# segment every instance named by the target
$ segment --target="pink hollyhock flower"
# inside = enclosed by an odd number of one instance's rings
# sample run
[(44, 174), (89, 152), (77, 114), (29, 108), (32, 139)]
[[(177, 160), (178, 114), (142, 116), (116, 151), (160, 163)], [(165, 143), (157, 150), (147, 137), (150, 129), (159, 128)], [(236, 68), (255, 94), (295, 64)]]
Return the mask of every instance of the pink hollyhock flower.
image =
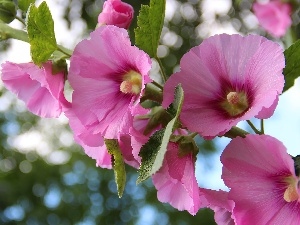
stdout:
[[(74, 135), (74, 139), (77, 143), (83, 147), (86, 154), (90, 157), (96, 160), (96, 165), (103, 168), (112, 169), (112, 158), (107, 149), (103, 137), (99, 134), (94, 134), (92, 130), (83, 126), (78, 118), (74, 114), (72, 110), (65, 111), (65, 115), (69, 118), (70, 123), (69, 123), (72, 130), (77, 132)], [(125, 163), (134, 167), (138, 169), (140, 160), (139, 162), (133, 155), (133, 150), (131, 144), (131, 135), (121, 135), (118, 140), (120, 149), (122, 153)]]
[(234, 219), (232, 213), (232, 211), (234, 207), (234, 203), (233, 201), (228, 199), (228, 192), (227, 192), (220, 190), (218, 191), (201, 188), (199, 188), (200, 197), (201, 201), (205, 207), (208, 207), (212, 209), (215, 213), (214, 217), (215, 221), (218, 225), (235, 225)]
[(281, 224), (296, 225), (300, 224), (299, 183), (299, 178), (295, 173), (294, 162), (289, 154), (287, 154), (285, 146), (279, 141), (271, 136), (263, 135), (247, 135), (245, 139), (238, 137), (232, 140), (225, 149), (221, 157), (221, 161), (223, 164), (223, 172), (222, 177), (225, 183), (230, 189), (228, 198), (235, 202), (235, 206), (233, 210), (233, 214), (237, 224), (249, 225), (258, 224)]
[(276, 37), (280, 37), (284, 35), (289, 27), (291, 26), (292, 22), (290, 15), (291, 15), (292, 9), (291, 5), (289, 3), (285, 3), (279, 0), (275, 0), (273, 1), (269, 1), (269, 2), (265, 4), (257, 3), (257, 2), (253, 4), (253, 10), (260, 24), (265, 30), (271, 34)]
[(186, 209), (190, 214), (195, 215), (199, 209), (201, 204), (199, 198), (199, 194), (198, 185), (195, 176), (195, 158), (192, 153), (187, 154), (184, 156), (178, 156), (178, 144), (170, 142), (167, 147), (168, 149), (164, 158), (163, 165), (157, 173), (152, 176), (153, 183), (158, 191), (157, 196), (159, 201), (164, 202), (168, 202), (175, 208), (181, 211)]
[(212, 137), (223, 134), (240, 121), (249, 119), (255, 116), (261, 119), (270, 117), (273, 113), (278, 101), (278, 96), (282, 91), (284, 83), (284, 79), (282, 72), (285, 65), (285, 60), (281, 47), (276, 43), (270, 41), (263, 37), (255, 35), (246, 36), (221, 34), (222, 35), (216, 35), (205, 40), (200, 45), (193, 48), (183, 56), (180, 63), (181, 71), (174, 74), (168, 79), (164, 87), (164, 95), (163, 106), (166, 107), (172, 102), (173, 98), (174, 89), (177, 84), (181, 83), (185, 96), (180, 117), (182, 124), (192, 131), (196, 132), (205, 137)]
[[(73, 54), (70, 60), (70, 68), (68, 78), (71, 85), (74, 91), (72, 97), (72, 112), (80, 121), (82, 125), (95, 135), (99, 135), (107, 139), (117, 139), (124, 134), (129, 134), (129, 130), (133, 123), (133, 118), (132, 111), (138, 104), (146, 83), (151, 81), (148, 75), (151, 65), (151, 61), (148, 55), (131, 44), (126, 30), (113, 26), (108, 25), (100, 27), (91, 33), (91, 38), (82, 41), (76, 46)], [(75, 134), (78, 131), (73, 130)]]
[(108, 152), (105, 145), (104, 140), (102, 136), (98, 134), (94, 134), (92, 129), (91, 129), (84, 127), (78, 118), (70, 108), (70, 109), (65, 112), (65, 114), (68, 118), (70, 127), (73, 131), (74, 137), (75, 142), (82, 146), (86, 154), (91, 158), (96, 160), (96, 165), (101, 167), (104, 168), (111, 169), (112, 167), (112, 161), (111, 156)]
[(63, 72), (53, 75), (52, 72), (52, 66), (51, 62), (44, 63), (41, 68), (32, 63), (24, 63), (18, 64), (10, 62), (5, 62), (7, 63), (2, 64), (2, 80), (6, 88), (12, 92), (17, 95), (18, 98), (25, 102), (26, 106), (30, 112), (41, 117), (58, 117), (66, 106), (67, 108), (69, 103), (65, 99), (63, 92), (64, 88), (64, 76)]
[(134, 12), (134, 10), (132, 6), (120, 0), (106, 0), (103, 6), (103, 11), (99, 14), (98, 18), (98, 22), (99, 24), (110, 25), (114, 25), (118, 27), (128, 29), (133, 18)]

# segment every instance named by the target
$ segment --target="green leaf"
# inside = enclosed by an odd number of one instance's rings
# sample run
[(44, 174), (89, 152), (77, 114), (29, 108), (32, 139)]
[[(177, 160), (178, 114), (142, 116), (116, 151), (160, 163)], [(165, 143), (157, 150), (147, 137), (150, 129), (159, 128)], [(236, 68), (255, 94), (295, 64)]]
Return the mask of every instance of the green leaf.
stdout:
[(123, 158), (119, 145), (118, 141), (114, 139), (105, 139), (105, 144), (109, 153), (112, 157), (112, 159), (113, 163), (112, 163), (115, 175), (115, 180), (117, 187), (118, 192), (118, 196), (121, 198), (124, 191), (126, 181), (126, 177), (125, 166)]
[(286, 91), (294, 85), (294, 80), (300, 76), (300, 40), (299, 40), (297, 41), (287, 49), (284, 52), (285, 57), (286, 65), (283, 71), (283, 72), (285, 79), (285, 83), (283, 91), (284, 92)]
[(49, 9), (46, 2), (42, 2), (38, 8), (33, 4), (30, 6), (27, 18), (27, 28), (29, 39), (31, 55), (33, 62), (40, 67), (42, 63), (47, 61), (53, 52), (57, 49), (57, 45), (55, 37), (54, 28), (54, 23)]
[(18, 0), (18, 6), (22, 11), (27, 12), (28, 9), (30, 5), (31, 4), (35, 3), (35, 0)]
[(150, 6), (142, 5), (139, 14), (137, 22), (138, 27), (135, 30), (135, 35), (136, 45), (150, 55), (150, 57), (156, 57), (157, 52), (157, 48), (159, 43), (161, 32), (164, 20), (166, 0), (150, 0)]
[(7, 0), (0, 0), (0, 20), (1, 20), (5, 23), (9, 23), (13, 21), (15, 19), (16, 13), (16, 7), (13, 1)]
[(176, 114), (174, 118), (167, 124), (166, 128), (157, 131), (152, 135), (147, 143), (142, 147), (139, 155), (143, 158), (139, 170), (139, 175), (136, 183), (140, 183), (148, 178), (158, 171), (161, 168), (165, 154), (167, 150), (167, 146), (172, 135), (174, 131), (178, 126), (178, 119), (181, 109), (184, 97), (183, 92), (181, 85), (178, 85), (175, 90), (175, 99), (173, 105), (176, 110)]

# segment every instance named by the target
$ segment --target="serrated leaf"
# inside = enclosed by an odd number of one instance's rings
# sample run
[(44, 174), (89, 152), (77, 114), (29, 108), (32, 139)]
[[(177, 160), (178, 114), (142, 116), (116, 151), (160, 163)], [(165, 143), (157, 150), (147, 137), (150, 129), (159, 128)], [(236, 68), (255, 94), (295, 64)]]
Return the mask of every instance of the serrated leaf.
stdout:
[(294, 80), (300, 76), (300, 40), (298, 40), (287, 49), (284, 52), (285, 57), (286, 65), (283, 71), (284, 76), (285, 80), (285, 83), (283, 91), (284, 92), (286, 91), (294, 85)]
[(137, 23), (138, 27), (134, 30), (135, 32), (135, 37), (136, 45), (150, 55), (150, 57), (156, 57), (158, 45), (164, 20), (166, 0), (150, 0), (150, 6), (142, 5), (139, 14), (137, 18)]
[(35, 3), (35, 0), (18, 0), (18, 6), (22, 11), (26, 12), (28, 9), (30, 5), (31, 4)]
[(115, 176), (115, 180), (117, 187), (118, 192), (118, 196), (121, 198), (124, 191), (126, 181), (126, 177), (125, 166), (123, 158), (119, 145), (118, 141), (114, 139), (105, 139), (105, 144), (109, 153), (112, 157), (113, 163), (112, 163), (114, 171)]
[(27, 28), (29, 39), (31, 55), (33, 61), (36, 65), (40, 66), (42, 63), (47, 61), (53, 52), (57, 49), (57, 45), (54, 30), (54, 23), (49, 9), (46, 2), (42, 2), (38, 8), (33, 4), (29, 8), (27, 16)]
[(177, 127), (178, 119), (181, 109), (183, 102), (184, 97), (183, 92), (181, 85), (178, 85), (175, 90), (175, 96), (173, 104), (176, 109), (176, 114), (174, 118), (167, 124), (166, 128), (157, 131), (152, 135), (147, 143), (142, 147), (139, 155), (143, 158), (139, 170), (139, 175), (136, 183), (140, 183), (148, 178), (158, 171), (161, 168), (170, 138), (174, 131)]

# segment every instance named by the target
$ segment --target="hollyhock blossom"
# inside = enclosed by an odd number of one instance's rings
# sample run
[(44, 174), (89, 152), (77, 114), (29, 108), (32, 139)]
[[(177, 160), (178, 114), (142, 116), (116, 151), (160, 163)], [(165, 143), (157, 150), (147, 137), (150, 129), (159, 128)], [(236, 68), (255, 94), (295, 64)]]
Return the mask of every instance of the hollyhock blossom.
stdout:
[(99, 14), (98, 18), (98, 22), (99, 24), (110, 25), (114, 25), (118, 27), (128, 29), (133, 18), (134, 12), (134, 10), (132, 6), (120, 0), (108, 0), (104, 2), (104, 3), (102, 12)]
[(181, 211), (186, 209), (190, 214), (195, 215), (199, 209), (201, 205), (199, 197), (198, 185), (195, 176), (195, 158), (191, 152), (183, 156), (178, 156), (178, 144), (170, 142), (167, 147), (167, 151), (164, 159), (163, 164), (159, 171), (152, 176), (153, 183), (157, 190), (157, 194), (158, 200), (162, 202), (166, 202), (170, 203), (173, 207)]
[[(108, 139), (116, 139), (125, 134), (129, 134), (129, 130), (133, 123), (133, 118), (132, 111), (137, 106), (146, 83), (151, 81), (148, 75), (151, 65), (151, 61), (148, 55), (131, 44), (126, 30), (110, 25), (100, 27), (91, 33), (90, 39), (83, 40), (76, 46), (73, 54), (70, 60), (70, 68), (68, 77), (70, 84), (73, 89), (72, 100), (72, 112), (79, 120), (83, 127), (87, 128), (93, 135), (98, 135)], [(73, 129), (74, 133), (78, 133), (77, 131)]]
[[(92, 129), (83, 126), (78, 118), (74, 114), (72, 110), (67, 110), (65, 113), (69, 119), (69, 123), (71, 128), (74, 132), (74, 139), (78, 144), (82, 146), (86, 154), (90, 157), (96, 160), (96, 165), (103, 168), (112, 169), (112, 158), (107, 149), (103, 137), (99, 134), (94, 134)], [(140, 161), (135, 158), (133, 154), (133, 150), (131, 144), (131, 136), (126, 134), (118, 137), (119, 146), (123, 156), (125, 163), (138, 169)]]
[(289, 27), (290, 27), (292, 23), (291, 16), (292, 8), (290, 4), (289, 3), (285, 3), (279, 0), (275, 0), (264, 3), (266, 4), (255, 2), (253, 5), (253, 10), (260, 24), (265, 30), (271, 34), (276, 37), (280, 37), (284, 35)]
[(64, 88), (64, 74), (63, 72), (53, 75), (52, 72), (52, 66), (51, 62), (47, 62), (43, 64), (41, 68), (40, 68), (33, 63), (20, 63), (20, 64), (9, 62), (5, 62), (2, 66), (2, 75), (1, 77), (5, 87), (12, 92), (17, 95), (18, 98), (25, 102), (26, 106), (30, 112), (41, 117), (58, 117), (66, 106), (67, 108), (69, 103), (68, 103), (64, 96), (63, 92)]
[(199, 192), (201, 201), (204, 206), (207, 207), (211, 208), (215, 213), (214, 217), (215, 221), (218, 225), (235, 225), (234, 219), (232, 213), (232, 211), (234, 207), (234, 203), (233, 201), (228, 199), (228, 192), (227, 192), (220, 190), (219, 191), (202, 188), (199, 188)]
[(300, 224), (299, 183), (299, 178), (295, 173), (294, 162), (289, 154), (287, 154), (285, 146), (278, 140), (270, 136), (264, 135), (247, 135), (246, 138), (237, 137), (231, 141), (224, 151), (221, 157), (221, 161), (223, 164), (223, 172), (222, 177), (225, 183), (230, 189), (228, 198), (235, 202), (233, 213), (236, 223), (245, 225), (262, 224), (272, 225), (275, 224), (296, 225)]
[(262, 36), (252, 35), (246, 36), (221, 34), (213, 36), (203, 41), (200, 45), (193, 48), (183, 56), (180, 63), (181, 71), (174, 74), (168, 79), (164, 87), (164, 95), (163, 106), (166, 107), (172, 102), (173, 98), (174, 89), (177, 84), (181, 83), (185, 96), (180, 117), (182, 124), (192, 131), (196, 132), (205, 137), (212, 137), (223, 134), (240, 121), (249, 119), (255, 116), (260, 119), (269, 118), (273, 113), (278, 101), (278, 96), (282, 91), (284, 83), (284, 78), (282, 72), (285, 65), (284, 55), (281, 48), (278, 44), (268, 40)]

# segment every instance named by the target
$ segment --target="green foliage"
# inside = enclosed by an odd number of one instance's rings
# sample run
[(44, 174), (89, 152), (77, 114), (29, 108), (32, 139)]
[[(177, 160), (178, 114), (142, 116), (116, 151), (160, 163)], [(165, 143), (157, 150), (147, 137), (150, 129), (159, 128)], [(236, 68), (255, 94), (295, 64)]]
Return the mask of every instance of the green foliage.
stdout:
[(47, 61), (53, 52), (57, 49), (57, 45), (54, 30), (54, 23), (49, 9), (46, 2), (42, 2), (38, 8), (33, 4), (30, 6), (27, 18), (27, 29), (29, 38), (31, 55), (34, 63), (37, 65), (41, 66), (42, 63)]
[(294, 81), (300, 76), (300, 40), (297, 41), (287, 49), (284, 52), (285, 57), (286, 65), (283, 71), (283, 72), (285, 79), (285, 83), (283, 91), (284, 92), (286, 91), (294, 85)]
[(30, 5), (30, 4), (34, 4), (35, 2), (35, 0), (18, 0), (18, 6), (22, 11), (26, 12), (28, 9)]
[(1, 20), (6, 23), (10, 23), (11, 22), (15, 19), (16, 13), (16, 7), (13, 1), (7, 0), (0, 0), (0, 20)]
[(167, 124), (166, 128), (160, 130), (155, 132), (150, 138), (148, 142), (142, 147), (139, 155), (143, 158), (141, 164), (139, 171), (139, 176), (136, 183), (140, 183), (148, 178), (158, 171), (161, 168), (165, 154), (167, 150), (167, 146), (172, 135), (178, 124), (178, 119), (181, 109), (184, 97), (183, 92), (181, 85), (178, 85), (175, 90), (175, 99), (172, 105), (176, 111), (174, 118)]
[(135, 35), (136, 45), (147, 53), (152, 57), (156, 57), (157, 52), (157, 48), (159, 43), (161, 32), (164, 20), (166, 0), (150, 0), (150, 6), (142, 5), (141, 9), (139, 13), (137, 24), (139, 26), (135, 30)]
[(112, 162), (115, 175), (115, 181), (117, 185), (118, 193), (118, 194), (120, 198), (122, 197), (126, 182), (126, 175), (125, 166), (122, 154), (117, 140), (113, 139), (105, 139), (105, 144), (109, 153), (112, 157)]

